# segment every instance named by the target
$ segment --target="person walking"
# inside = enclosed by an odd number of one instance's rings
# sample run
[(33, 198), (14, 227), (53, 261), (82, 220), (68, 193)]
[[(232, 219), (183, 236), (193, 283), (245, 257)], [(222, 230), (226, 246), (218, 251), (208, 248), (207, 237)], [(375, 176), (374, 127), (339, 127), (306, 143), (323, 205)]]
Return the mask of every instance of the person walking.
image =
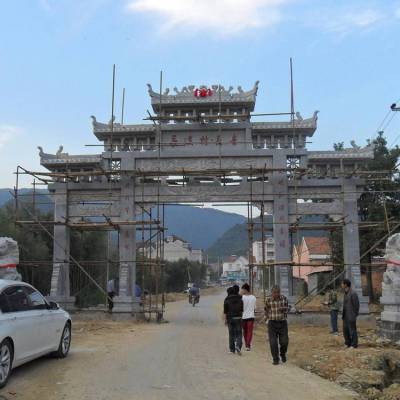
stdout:
[(242, 297), (239, 293), (239, 287), (235, 285), (227, 289), (227, 296), (224, 301), (224, 307), (225, 323), (228, 327), (229, 337), (229, 349), (232, 354), (236, 353), (241, 356), (242, 340), (242, 330), (241, 323), (243, 311), (243, 304)]
[(192, 304), (192, 300), (194, 296), (195, 299), (195, 303), (196, 305), (199, 301), (200, 297), (200, 289), (195, 282), (189, 290), (189, 303)]
[(323, 304), (327, 305), (329, 307), (330, 315), (331, 328), (331, 332), (330, 333), (334, 335), (338, 335), (338, 321), (339, 305), (337, 295), (337, 293), (335, 289), (330, 289), (328, 297), (328, 301)]
[(250, 293), (250, 287), (248, 283), (245, 283), (242, 287), (242, 295), (243, 307), (242, 324), (243, 334), (246, 350), (250, 352), (252, 341), (253, 333), (255, 317), (256, 301), (256, 297)]
[(289, 308), (288, 299), (283, 295), (281, 295), (279, 286), (276, 285), (271, 288), (271, 296), (267, 297), (265, 307), (265, 311), (268, 327), (268, 338), (269, 338), (271, 354), (273, 359), (273, 365), (279, 365), (280, 358), (283, 364), (288, 360), (286, 355), (289, 343), (287, 319), (287, 315)]
[(111, 314), (114, 305), (113, 298), (115, 296), (116, 290), (115, 279), (110, 279), (107, 283), (107, 294), (108, 310)]
[(342, 287), (345, 293), (344, 295), (343, 304), (342, 321), (343, 319), (343, 334), (345, 342), (345, 346), (348, 348), (358, 348), (358, 336), (356, 322), (359, 312), (360, 305), (358, 296), (356, 292), (352, 290), (351, 285), (351, 281), (348, 279), (344, 279), (342, 282)]

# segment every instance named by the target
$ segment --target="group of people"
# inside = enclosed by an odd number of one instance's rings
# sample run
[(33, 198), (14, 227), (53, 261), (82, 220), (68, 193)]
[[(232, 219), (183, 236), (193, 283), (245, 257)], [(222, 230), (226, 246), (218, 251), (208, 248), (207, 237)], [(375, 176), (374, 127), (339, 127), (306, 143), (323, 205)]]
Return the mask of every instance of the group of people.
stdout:
[[(345, 346), (348, 348), (358, 348), (357, 318), (359, 313), (360, 305), (358, 296), (356, 292), (351, 289), (351, 281), (347, 279), (344, 279), (341, 285), (344, 292), (342, 312), (343, 328), (343, 334), (345, 342)], [(338, 335), (338, 316), (340, 307), (336, 290), (332, 289), (329, 293), (328, 300), (324, 304), (328, 306), (330, 311), (331, 329), (331, 334)]]
[[(117, 278), (113, 278), (109, 280), (108, 279), (106, 290), (107, 288), (107, 302), (108, 312), (110, 312), (111, 313), (114, 307), (114, 297), (118, 295), (119, 289), (119, 279)], [(133, 291), (138, 302), (139, 303), (141, 303), (142, 297), (142, 290), (140, 286), (136, 283)], [(143, 294), (144, 295), (147, 293), (145, 292)]]
[[(242, 354), (243, 339), (247, 351), (251, 350), (256, 307), (256, 297), (250, 293), (250, 286), (246, 283), (240, 289), (237, 285), (227, 288), (227, 296), (224, 301), (224, 315), (229, 334), (229, 350), (231, 354)], [(264, 309), (271, 354), (274, 366), (287, 361), (287, 353), (289, 341), (287, 317), (289, 310), (288, 298), (281, 294), (279, 286), (275, 285), (271, 290), (271, 295), (266, 298)], [(359, 312), (359, 301), (357, 293), (351, 289), (351, 280), (343, 279), (342, 286), (344, 293), (342, 314), (343, 324), (343, 334), (346, 348), (358, 348), (358, 341), (357, 326), (356, 322)], [(330, 307), (332, 334), (338, 335), (338, 326), (337, 322), (339, 310), (338, 300), (336, 291), (330, 291), (328, 302), (324, 303)]]
[[(235, 285), (227, 289), (227, 296), (224, 301), (224, 310), (225, 322), (228, 328), (229, 336), (229, 349), (231, 353), (241, 355), (242, 347), (244, 337), (245, 346), (247, 351), (251, 350), (255, 318), (256, 302), (256, 297), (250, 293), (250, 285), (246, 283), (242, 286), (241, 290)], [(285, 296), (281, 295), (279, 286), (274, 286), (271, 291), (271, 295), (266, 300), (264, 311), (268, 322), (268, 334), (273, 362), (274, 365), (278, 365), (280, 361), (285, 363), (287, 359), (286, 355), (289, 342), (287, 320), (287, 314), (289, 310), (288, 300)]]
[(254, 295), (250, 294), (250, 288), (248, 284), (244, 284), (240, 292), (239, 286), (235, 285), (227, 289), (227, 296), (224, 301), (224, 310), (225, 322), (228, 328), (229, 334), (229, 348), (231, 353), (238, 353), (240, 356), (243, 342), (242, 338), (244, 335), (246, 350), (251, 351), (252, 336), (255, 317), (256, 299)]

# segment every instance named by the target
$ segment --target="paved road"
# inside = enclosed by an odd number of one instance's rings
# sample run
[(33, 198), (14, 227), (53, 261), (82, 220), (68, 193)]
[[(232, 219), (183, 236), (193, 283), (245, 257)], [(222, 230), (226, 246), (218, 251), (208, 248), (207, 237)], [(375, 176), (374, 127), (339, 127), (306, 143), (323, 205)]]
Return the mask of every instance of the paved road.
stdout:
[(8, 399), (41, 400), (77, 399), (104, 400), (137, 399), (156, 400), (179, 399), (185, 394), (192, 399), (229, 400), (240, 399), (263, 400), (267, 399), (292, 400), (342, 400), (354, 398), (348, 392), (336, 385), (291, 365), (272, 366), (270, 358), (264, 343), (258, 343), (252, 352), (245, 352), (242, 357), (229, 354), (227, 350), (227, 333), (221, 319), (221, 296), (205, 296), (195, 309), (185, 302), (168, 304), (167, 324), (134, 325), (123, 323), (102, 329), (101, 325), (84, 336), (77, 333), (71, 355), (65, 360), (41, 359), (16, 370), (7, 388), (0, 393)]

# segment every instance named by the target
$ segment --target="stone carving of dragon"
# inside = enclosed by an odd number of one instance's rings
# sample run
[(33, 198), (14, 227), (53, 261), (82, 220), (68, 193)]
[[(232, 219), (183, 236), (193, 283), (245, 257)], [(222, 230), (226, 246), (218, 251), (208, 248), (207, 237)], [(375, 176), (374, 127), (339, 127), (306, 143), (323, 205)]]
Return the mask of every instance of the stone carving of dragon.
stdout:
[(296, 112), (295, 114), (298, 121), (303, 121), (303, 117), (301, 116), (300, 112)]
[(42, 147), (40, 146), (37, 147), (39, 151), (39, 154), (40, 158), (45, 159), (49, 159), (62, 158), (68, 156), (68, 153), (62, 153), (63, 149), (63, 147), (64, 146), (60, 145), (58, 150), (57, 150), (56, 154), (52, 154), (46, 153), (44, 152)]
[(56, 153), (57, 158), (59, 158), (63, 155), (62, 150), (63, 152), (63, 147), (64, 146), (60, 145), (58, 151)]
[(38, 146), (39, 154), (40, 158), (55, 158), (57, 157), (53, 154), (46, 153), (44, 152), (42, 147), (40, 146)]

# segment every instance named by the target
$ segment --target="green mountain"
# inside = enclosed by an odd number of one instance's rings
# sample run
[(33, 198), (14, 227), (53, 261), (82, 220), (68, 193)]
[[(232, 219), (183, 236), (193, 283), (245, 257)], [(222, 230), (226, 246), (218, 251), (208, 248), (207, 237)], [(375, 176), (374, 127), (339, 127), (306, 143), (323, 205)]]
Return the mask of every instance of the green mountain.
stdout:
[[(192, 244), (193, 248), (206, 249), (210, 262), (217, 261), (218, 257), (226, 257), (234, 254), (247, 256), (248, 250), (248, 235), (246, 219), (244, 216), (232, 213), (229, 213), (214, 209), (180, 205), (167, 205), (165, 208), (165, 225), (167, 229), (166, 235), (177, 235)], [(36, 203), (38, 208), (45, 213), (53, 209), (52, 200), (47, 191), (42, 189), (37, 191)], [(296, 243), (297, 237), (301, 240), (303, 236), (325, 236), (327, 232), (319, 231), (311, 231), (301, 232), (300, 230), (299, 235), (295, 234), (292, 235), (292, 242)], [(0, 189), (0, 207), (13, 198), (10, 192), (13, 189)], [(28, 202), (32, 202), (32, 191), (28, 189), (21, 189), (20, 193), (22, 198)], [(266, 231), (266, 235), (271, 235), (272, 231), (266, 230), (272, 227), (272, 217), (268, 216), (265, 221)], [(321, 221), (321, 217), (309, 217), (304, 221), (311, 222), (316, 222)], [(254, 229), (254, 240), (261, 240), (261, 232)], [(260, 222), (256, 218), (254, 222)]]
[[(193, 248), (205, 249), (212, 245), (214, 242), (228, 230), (237, 224), (242, 224), (246, 218), (238, 214), (229, 213), (214, 209), (180, 205), (176, 206), (170, 205), (165, 205), (165, 225), (167, 229), (166, 235), (177, 235), (192, 244)], [(51, 211), (53, 207), (51, 198), (46, 190), (40, 190), (36, 199), (37, 207), (44, 212)], [(0, 189), (0, 207), (13, 198), (11, 193), (12, 189)], [(21, 189), (20, 193), (22, 199), (26, 199), (27, 202), (31, 204), (32, 200), (32, 191), (28, 189)]]
[[(50, 212), (53, 208), (53, 202), (46, 189), (37, 189), (35, 192), (35, 202), (37, 209), (43, 212)], [(13, 193), (14, 195), (14, 190), (10, 188), (0, 189), (0, 207), (1, 207), (8, 202), (14, 200)], [(19, 201), (24, 201), (28, 204), (33, 204), (33, 191), (30, 189), (23, 189), (19, 189), (19, 193), (18, 195)]]
[[(216, 262), (220, 258), (225, 258), (231, 255), (243, 256), (247, 257), (249, 245), (247, 221), (243, 222), (245, 223), (237, 224), (230, 229), (229, 229), (220, 237), (206, 250), (209, 258), (209, 262)], [(303, 231), (301, 230), (297, 233), (292, 233), (292, 244), (297, 244), (297, 238), (300, 242), (304, 236), (319, 237), (328, 235), (327, 231), (313, 230)], [(273, 232), (267, 229), (272, 229), (272, 216), (268, 216), (265, 220), (265, 236), (272, 236)], [(254, 219), (255, 225), (253, 233), (253, 241), (261, 241), (261, 232), (255, 228), (260, 227), (259, 223), (259, 219)], [(301, 220), (305, 222), (323, 222), (323, 217), (319, 216), (310, 216)]]

